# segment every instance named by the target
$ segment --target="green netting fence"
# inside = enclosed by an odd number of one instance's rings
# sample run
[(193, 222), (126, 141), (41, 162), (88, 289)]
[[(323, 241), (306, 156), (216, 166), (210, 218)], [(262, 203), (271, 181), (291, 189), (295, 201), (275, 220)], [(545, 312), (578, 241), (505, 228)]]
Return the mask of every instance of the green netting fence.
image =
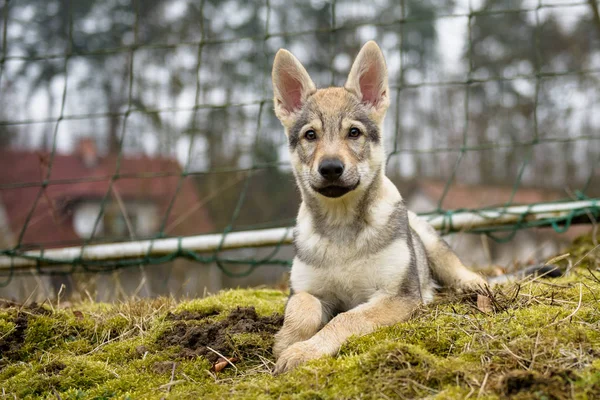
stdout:
[[(292, 219), (276, 219), (237, 224), (254, 191), (255, 178), (268, 170), (283, 174), (288, 163), (276, 154), (285, 147), (285, 137), (273, 116), (269, 73), (274, 54), (278, 47), (287, 47), (296, 53), (320, 86), (343, 83), (350, 61), (367, 38), (377, 40), (388, 58), (392, 104), (386, 121), (389, 174), (441, 179), (445, 182), (435, 208), (425, 215), (443, 232), (467, 231), (486, 234), (498, 241), (509, 240), (521, 229), (548, 225), (560, 233), (575, 223), (595, 221), (600, 215), (599, 169), (600, 159), (600, 124), (598, 120), (600, 83), (600, 19), (597, 1), (380, 1), (367, 6), (355, 1), (264, 1), (248, 2), (131, 0), (127, 2), (57, 0), (45, 2), (4, 0), (0, 10), (0, 105), (9, 111), (0, 114), (0, 132), (7, 138), (45, 125), (46, 150), (42, 175), (16, 181), (5, 171), (0, 193), (35, 188), (35, 195), (10, 245), (0, 251), (0, 285), (8, 285), (14, 276), (35, 270), (40, 274), (71, 274), (77, 271), (99, 273), (127, 267), (161, 264), (183, 256), (203, 264), (216, 263), (226, 275), (247, 276), (262, 264), (289, 266), (291, 261), (277, 256), (282, 245), (290, 243)], [(48, 200), (48, 187), (108, 181), (89, 235), (66, 256), (57, 257), (57, 243), (25, 243), (38, 206)], [(176, 177), (176, 189), (168, 195), (166, 211), (160, 216), (157, 231), (144, 238), (132, 236), (111, 244), (96, 234), (111, 203), (116, 182), (134, 179), (151, 180)], [(174, 218), (173, 209), (189, 179), (199, 182), (212, 176), (221, 187), (232, 186), (218, 178), (233, 173), (240, 184), (231, 210), (208, 248), (187, 248), (189, 235), (173, 235), (167, 228)], [(107, 151), (115, 156), (114, 172), (105, 176), (54, 178), (53, 167), (65, 140), (64, 125), (101, 121), (117, 121), (107, 135)], [(142, 124), (168, 137), (176, 129), (187, 145), (181, 170), (122, 172), (122, 165)], [(500, 183), (511, 186), (510, 196), (491, 207), (472, 209), (449, 209), (443, 205), (454, 184), (465, 181), (475, 184)], [(60, 87), (52, 112), (45, 116), (15, 112), (9, 105), (33, 84)], [(142, 88), (158, 84), (144, 74), (157, 64), (167, 71), (176, 69), (180, 82), (169, 82), (173, 99), (185, 92), (194, 100), (185, 104), (145, 101)], [(122, 91), (106, 95), (107, 102), (118, 96), (117, 107), (84, 112), (69, 111), (69, 102), (85, 104), (88, 99), (81, 83), (95, 74), (107, 75), (104, 85), (89, 90), (93, 95), (120, 79)], [(562, 200), (530, 203), (516, 208), (515, 196), (523, 185), (567, 188)], [(225, 257), (224, 250), (249, 246), (272, 246), (272, 252), (265, 257)], [(180, 112), (188, 115), (188, 122), (175, 128), (164, 121)], [(249, 242), (228, 245), (228, 238), (242, 231)], [(89, 60), (124, 59), (120, 74), (115, 74), (112, 63)], [(143, 241), (136, 250), (119, 257), (119, 247)], [(244, 130), (244, 143), (227, 143), (235, 130)], [(109, 246), (103, 256), (88, 254), (96, 246)], [(274, 228), (265, 241), (254, 228)], [(199, 202), (219, 201), (218, 195), (204, 193)], [(247, 265), (246, 271), (230, 271), (231, 265)], [(204, 163), (198, 161), (198, 143), (202, 143)], [(186, 61), (170, 61), (164, 58), (174, 54)], [(455, 37), (455, 43), (444, 49), (448, 37)], [(445, 67), (455, 53), (450, 73)], [(225, 91), (225, 100), (214, 94)], [(170, 239), (171, 248), (160, 247)]]

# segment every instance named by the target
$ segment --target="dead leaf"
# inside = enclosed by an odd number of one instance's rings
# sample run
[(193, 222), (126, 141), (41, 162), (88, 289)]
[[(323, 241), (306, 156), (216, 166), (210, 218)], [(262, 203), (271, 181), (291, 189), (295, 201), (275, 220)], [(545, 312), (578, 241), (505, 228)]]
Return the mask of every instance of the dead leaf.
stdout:
[(213, 369), (216, 373), (221, 371), (229, 365), (238, 361), (238, 359), (234, 357), (234, 358), (225, 359), (223, 358), (219, 358), (219, 360), (213, 365)]
[(82, 312), (77, 310), (75, 310), (74, 309), (73, 314), (76, 318), (76, 319), (80, 320), (84, 318), (84, 316)]
[(486, 296), (479, 294), (477, 296), (477, 308), (481, 311), (485, 313), (489, 313), (492, 312), (492, 303), (490, 298)]

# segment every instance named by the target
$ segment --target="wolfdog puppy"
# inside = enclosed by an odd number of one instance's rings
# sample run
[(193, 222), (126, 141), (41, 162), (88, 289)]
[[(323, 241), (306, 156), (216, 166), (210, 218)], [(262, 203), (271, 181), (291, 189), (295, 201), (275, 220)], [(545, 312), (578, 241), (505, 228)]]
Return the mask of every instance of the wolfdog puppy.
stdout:
[(344, 87), (317, 88), (300, 62), (288, 51), (280, 49), (275, 57), (272, 74), (275, 112), (284, 127), (288, 140), (293, 170), (302, 198), (294, 234), (296, 253), (291, 272), (291, 295), (287, 303), (283, 327), (275, 337), (274, 354), (278, 358), (274, 373), (285, 372), (311, 359), (336, 354), (343, 342), (353, 335), (364, 335), (380, 327), (406, 320), (419, 304), (432, 300), (436, 283), (461, 290), (475, 290), (486, 285), (484, 278), (466, 268), (430, 225), (407, 209), (398, 190), (385, 175), (385, 156), (382, 127), (389, 104), (387, 69), (383, 55), (377, 44), (372, 41), (365, 44), (354, 61)]

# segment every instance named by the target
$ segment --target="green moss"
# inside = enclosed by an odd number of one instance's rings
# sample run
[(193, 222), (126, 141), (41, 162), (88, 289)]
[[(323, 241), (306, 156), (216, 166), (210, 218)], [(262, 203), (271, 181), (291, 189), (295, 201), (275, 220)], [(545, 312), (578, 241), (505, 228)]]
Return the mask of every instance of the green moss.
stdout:
[(121, 315), (116, 315), (118, 316), (113, 316), (102, 322), (102, 329), (104, 332), (111, 333), (115, 335), (118, 335), (124, 332), (128, 328), (130, 327), (130, 321), (126, 317)]
[[(172, 299), (141, 300), (115, 305), (84, 303), (71, 310), (20, 313), (11, 308), (0, 311), (0, 344), (3, 349), (17, 349), (17, 355), (0, 356), (0, 388), (10, 398), (92, 399), (127, 398), (219, 399), (229, 397), (246, 399), (413, 398), (451, 399), (474, 398), (600, 398), (600, 311), (598, 304), (600, 285), (584, 267), (577, 267), (570, 276), (556, 280), (504, 286), (495, 292), (494, 311), (486, 314), (478, 311), (472, 299), (446, 296), (423, 308), (409, 321), (385, 328), (363, 337), (350, 339), (336, 356), (315, 360), (285, 375), (274, 377), (268, 373), (273, 361), (271, 350), (273, 339), (271, 331), (229, 329), (238, 322), (229, 313), (240, 307), (254, 307), (262, 318), (283, 311), (287, 294), (272, 290), (229, 290), (208, 298), (175, 303)], [(188, 346), (204, 327), (220, 329), (227, 323), (233, 324), (224, 330), (226, 357), (236, 357), (235, 368), (228, 366), (220, 372), (213, 372), (213, 363), (175, 342), (165, 346), (165, 334), (176, 332)], [(576, 242), (572, 263), (591, 249), (587, 241)], [(264, 318), (253, 323), (265, 324), (270, 321), (272, 330), (275, 319)]]
[(54, 391), (61, 392), (74, 387), (84, 391), (90, 388), (96, 387), (110, 379), (115, 379), (116, 375), (110, 371), (110, 367), (103, 363), (90, 361), (77, 357), (73, 358), (59, 358), (46, 362), (39, 362), (24, 366), (1, 384), (9, 393), (13, 393), (19, 398), (32, 398), (48, 394)]
[[(63, 398), (218, 398), (234, 395), (239, 398), (370, 398), (393, 397), (454, 399), (479, 393), (481, 383), (487, 377), (487, 384), (481, 393), (484, 398), (500, 398), (510, 389), (513, 398), (543, 397), (551, 391), (560, 394), (565, 387), (584, 397), (596, 397), (600, 378), (599, 356), (594, 350), (598, 344), (599, 311), (593, 302), (582, 301), (577, 311), (579, 291), (572, 288), (558, 288), (553, 301), (542, 284), (534, 284), (524, 302), (515, 301), (507, 305), (506, 310), (487, 315), (477, 312), (469, 303), (443, 300), (425, 308), (410, 321), (386, 328), (364, 337), (351, 339), (337, 356), (316, 360), (284, 376), (272, 377), (264, 366), (271, 358), (272, 337), (254, 333), (232, 334), (230, 338), (236, 356), (241, 357), (234, 368), (229, 367), (217, 374), (211, 371), (211, 364), (202, 357), (183, 359), (176, 348), (161, 348), (157, 339), (176, 322), (165, 318), (168, 312), (179, 313), (183, 311), (205, 313), (219, 309), (223, 318), (237, 306), (237, 300), (247, 295), (246, 301), (238, 301), (243, 306), (272, 297), (275, 306), (258, 308), (263, 316), (274, 310), (280, 311), (286, 295), (269, 291), (229, 291), (210, 299), (185, 302), (164, 310), (145, 324), (147, 330), (131, 332), (131, 319), (116, 315), (114, 308), (102, 306), (103, 311), (91, 310), (80, 320), (67, 313), (30, 316), (25, 339), (32, 356), (2, 369), (0, 376), (4, 390), (20, 398), (53, 397), (55, 392)], [(538, 351), (531, 375), (518, 375), (529, 367), (537, 347)], [(556, 303), (557, 295), (568, 298), (564, 291), (572, 292), (569, 303)], [(565, 286), (571, 278), (554, 282)], [(534, 302), (530, 301), (532, 293), (539, 298)], [(581, 365), (570, 365), (576, 358)], [(567, 374), (568, 367), (578, 372)], [(589, 283), (597, 291), (600, 286)]]
[(20, 373), (24, 370), (30, 368), (30, 366), (26, 364), (19, 363), (15, 363), (7, 366), (0, 370), (0, 382), (4, 382)]
[(58, 333), (61, 332), (61, 321), (49, 316), (36, 316), (30, 318), (25, 334), (25, 339), (23, 351), (28, 353), (38, 350), (43, 350), (52, 347), (58, 337)]
[(223, 313), (239, 307), (254, 307), (259, 315), (268, 316), (274, 313), (282, 313), (287, 296), (280, 291), (274, 290), (260, 290), (256, 291), (234, 290), (221, 291), (218, 296), (212, 296), (201, 299), (192, 300), (181, 304), (176, 307), (173, 312), (178, 313), (185, 311), (203, 313), (220, 312), (222, 316), (227, 314)]
[(0, 338), (6, 337), (7, 336), (12, 332), (14, 331), (16, 327), (15, 323), (6, 319), (4, 319), (0, 317)]
[(70, 341), (65, 341), (64, 345), (62, 346), (61, 350), (68, 354), (75, 355), (83, 355), (88, 353), (92, 351), (94, 347), (88, 340), (84, 339), (75, 339)]

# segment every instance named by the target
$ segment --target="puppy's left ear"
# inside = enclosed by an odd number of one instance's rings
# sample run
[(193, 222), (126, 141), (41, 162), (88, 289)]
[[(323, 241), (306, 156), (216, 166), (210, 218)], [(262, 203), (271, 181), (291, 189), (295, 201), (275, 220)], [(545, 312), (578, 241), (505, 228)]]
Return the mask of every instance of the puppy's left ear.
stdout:
[(363, 104), (373, 108), (373, 111), (379, 114), (386, 111), (389, 105), (388, 73), (383, 54), (378, 45), (373, 41), (369, 41), (362, 47), (353, 64), (346, 83), (345, 88), (356, 94)]

